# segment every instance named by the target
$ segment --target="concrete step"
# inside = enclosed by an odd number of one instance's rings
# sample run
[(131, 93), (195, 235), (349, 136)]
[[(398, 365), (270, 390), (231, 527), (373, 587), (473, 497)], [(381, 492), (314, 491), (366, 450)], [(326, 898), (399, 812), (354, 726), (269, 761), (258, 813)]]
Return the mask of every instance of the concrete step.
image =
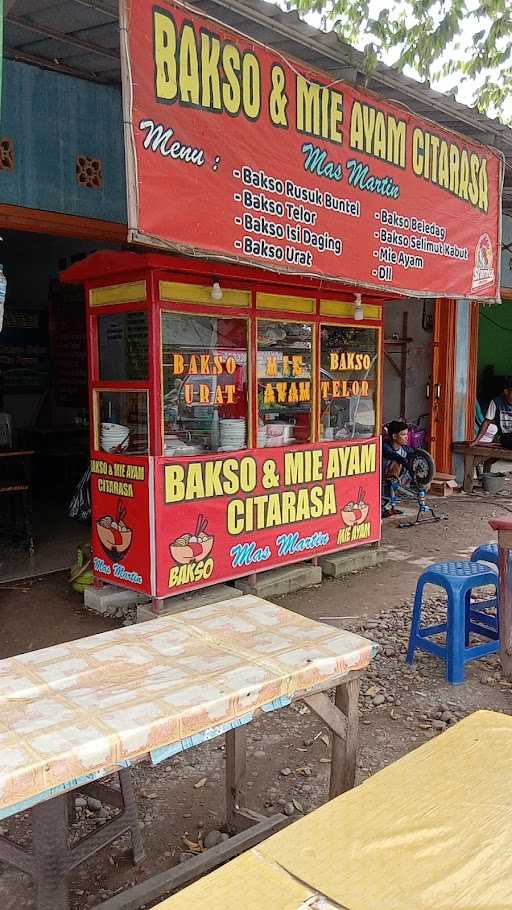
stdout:
[(379, 548), (357, 548), (353, 550), (340, 551), (320, 558), (319, 562), (324, 575), (335, 578), (362, 571), (368, 568), (377, 566), (383, 563), (386, 558), (386, 553)]
[(216, 603), (241, 597), (240, 592), (230, 585), (218, 584), (187, 593), (167, 598), (160, 603), (158, 612), (154, 611), (151, 603), (139, 605), (137, 609), (137, 623), (143, 622), (168, 615), (173, 615)]
[(253, 576), (249, 576), (239, 579), (235, 583), (236, 588), (245, 593), (254, 594), (263, 598), (273, 597), (294, 592), (298, 590), (320, 584), (322, 579), (322, 572), (321, 568), (310, 563), (300, 563), (259, 573)]

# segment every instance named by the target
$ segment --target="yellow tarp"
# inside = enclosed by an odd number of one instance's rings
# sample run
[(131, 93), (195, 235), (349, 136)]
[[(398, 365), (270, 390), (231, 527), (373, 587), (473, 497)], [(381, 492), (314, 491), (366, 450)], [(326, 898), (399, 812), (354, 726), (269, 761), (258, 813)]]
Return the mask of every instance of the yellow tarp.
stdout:
[(294, 910), (299, 910), (312, 895), (311, 890), (297, 882), (288, 874), (275, 865), (267, 863), (254, 849), (244, 854), (225, 866), (208, 875), (158, 906), (155, 910), (225, 910)]
[[(253, 882), (255, 897), (276, 871), (289, 873), (289, 882), (299, 882), (349, 910), (509, 910), (512, 906), (512, 717), (490, 712), (478, 712), (369, 779), (363, 785), (338, 798), (259, 845), (251, 852), (265, 859), (256, 880), (242, 875), (240, 859), (223, 868), (223, 883), (240, 896), (240, 906), (252, 908)], [(192, 909), (208, 906), (230, 910), (234, 903), (212, 904), (214, 876), (208, 876), (202, 883), (211, 903), (195, 902), (192, 888), (165, 904), (165, 910)], [(291, 906), (280, 876), (271, 902), (253, 905), (271, 910), (298, 910), (302, 900)]]

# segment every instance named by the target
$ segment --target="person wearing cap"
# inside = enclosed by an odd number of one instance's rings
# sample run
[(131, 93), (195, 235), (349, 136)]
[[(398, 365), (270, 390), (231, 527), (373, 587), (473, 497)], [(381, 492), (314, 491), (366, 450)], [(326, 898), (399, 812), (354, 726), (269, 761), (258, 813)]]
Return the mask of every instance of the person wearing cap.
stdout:
[[(407, 444), (408, 438), (408, 428), (405, 422), (398, 420), (392, 420), (387, 427), (387, 437), (383, 438), (382, 455), (382, 476), (385, 484), (394, 480), (405, 479), (402, 475), (407, 475), (408, 463), (407, 459), (412, 450)], [(401, 513), (398, 509), (393, 509), (389, 503), (385, 503), (382, 512), (382, 518)]]
[(470, 445), (487, 444), (487, 435), (490, 427), (494, 424), (497, 428), (497, 434), (503, 448), (512, 449), (512, 377), (507, 377), (504, 383), (504, 389), (501, 395), (491, 401), (488, 408), (483, 422), (478, 433)]

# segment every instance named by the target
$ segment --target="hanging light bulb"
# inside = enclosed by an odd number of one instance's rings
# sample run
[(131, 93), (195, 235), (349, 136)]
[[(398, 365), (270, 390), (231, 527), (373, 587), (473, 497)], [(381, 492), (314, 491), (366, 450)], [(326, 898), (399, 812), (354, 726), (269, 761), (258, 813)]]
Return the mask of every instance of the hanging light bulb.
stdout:
[(355, 321), (360, 321), (364, 319), (364, 309), (362, 303), (362, 295), (358, 292), (355, 296), (353, 317)]
[(214, 281), (211, 288), (210, 292), (210, 296), (212, 300), (217, 301), (222, 300), (223, 296), (222, 289), (218, 281)]

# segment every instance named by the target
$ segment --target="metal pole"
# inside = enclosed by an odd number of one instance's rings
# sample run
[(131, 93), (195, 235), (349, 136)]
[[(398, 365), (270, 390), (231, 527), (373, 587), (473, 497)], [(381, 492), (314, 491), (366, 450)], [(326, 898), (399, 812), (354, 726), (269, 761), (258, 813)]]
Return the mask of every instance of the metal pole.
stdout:
[(499, 581), (499, 600), (498, 607), (500, 638), (500, 656), (503, 674), (507, 679), (512, 680), (512, 598), (510, 572), (510, 552), (512, 548), (512, 519), (494, 519), (488, 523), (493, 529), (498, 531), (498, 559)]

